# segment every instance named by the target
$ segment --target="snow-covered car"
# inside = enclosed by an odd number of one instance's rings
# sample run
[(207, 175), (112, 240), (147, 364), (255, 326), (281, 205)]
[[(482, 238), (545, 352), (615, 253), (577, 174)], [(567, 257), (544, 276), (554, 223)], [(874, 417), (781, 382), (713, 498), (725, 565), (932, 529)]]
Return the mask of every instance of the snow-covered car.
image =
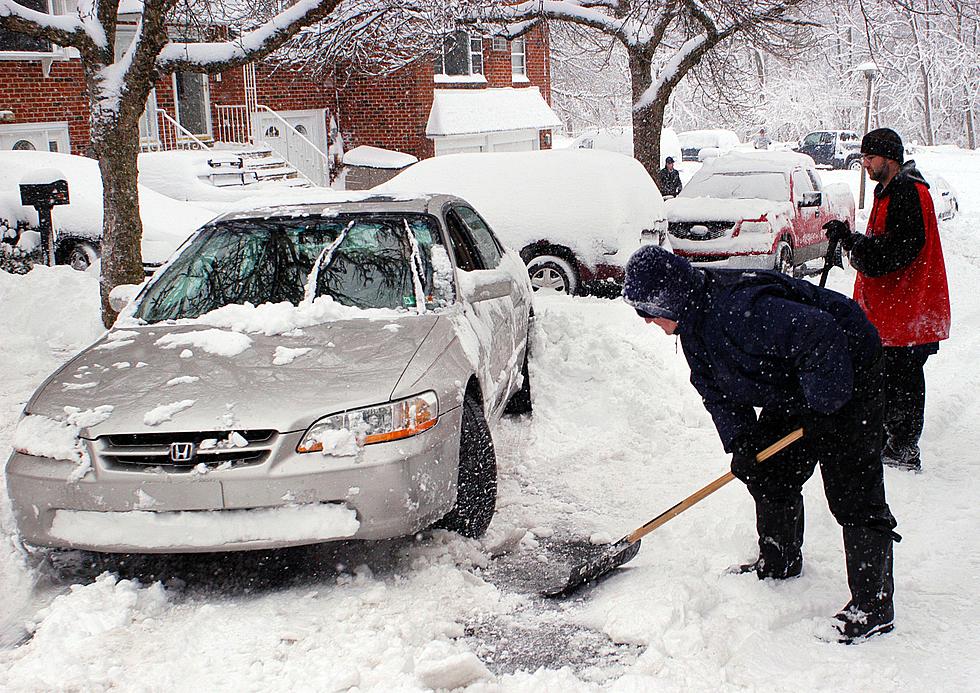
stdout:
[(474, 203), (506, 245), (520, 251), (535, 289), (549, 289), (571, 293), (619, 293), (627, 259), (639, 246), (644, 235), (660, 243), (666, 243), (666, 222), (662, 197), (654, 181), (637, 160), (604, 150), (569, 149), (509, 153), (455, 154), (422, 160), (374, 190), (394, 193), (411, 192), (437, 192), (458, 195)]
[(715, 155), (727, 153), (741, 144), (737, 134), (729, 130), (717, 129), (687, 131), (679, 133), (678, 137), (683, 160), (697, 161), (706, 158), (701, 156), (702, 149), (711, 150), (711, 154)]
[[(566, 148), (599, 149), (615, 152), (633, 157), (634, 153), (634, 139), (632, 126), (620, 126), (616, 127), (596, 128), (588, 129), (579, 133), (573, 138), (568, 138), (564, 141), (560, 141), (556, 138), (553, 144), (553, 149)], [(665, 128), (661, 131), (660, 146), (660, 165), (663, 166), (668, 155), (676, 161), (681, 161), (681, 149), (677, 134), (671, 128)]]
[(532, 292), (522, 260), (502, 245), (470, 204), (451, 196), (400, 197), (360, 195), (336, 203), (267, 207), (224, 215), (201, 228), (128, 304), (122, 305), (137, 287), (118, 287), (111, 297), (121, 316), (112, 329), (50, 376), (30, 399), (16, 429), (5, 477), (20, 537), (28, 544), (112, 552), (189, 552), (238, 550), (407, 535), (437, 523), (471, 537), (483, 533), (494, 515), (497, 464), (488, 425), (505, 411), (530, 411), (527, 351)]
[(830, 167), (834, 169), (843, 169), (860, 170), (862, 163), (860, 149), (861, 137), (857, 132), (846, 130), (821, 130), (811, 132), (804, 136), (799, 142), (794, 151), (810, 156), (817, 165)]
[(935, 211), (939, 220), (946, 220), (954, 218), (959, 213), (959, 202), (956, 192), (943, 176), (929, 172), (923, 172), (924, 177), (928, 181), (930, 193), (933, 201)]
[(677, 197), (666, 202), (671, 243), (675, 253), (686, 257), (696, 264), (718, 267), (775, 269), (789, 273), (807, 262), (824, 256), (827, 251), (827, 241), (822, 226), (833, 218), (845, 221), (855, 229), (855, 202), (849, 187), (841, 182), (824, 186), (812, 160), (807, 156), (791, 152), (765, 151), (740, 151), (709, 160), (692, 178)]
[[(98, 162), (90, 158), (67, 154), (35, 151), (0, 151), (0, 219), (12, 226), (36, 228), (38, 221), (36, 209), (22, 205), (19, 186), (24, 176), (38, 169), (58, 170), (68, 182), (70, 204), (53, 207), (52, 218), (55, 236), (55, 259), (57, 264), (67, 264), (79, 270), (88, 268), (100, 255), (103, 218), (102, 181)], [(142, 255), (145, 266), (155, 266), (161, 264), (194, 231), (217, 214), (213, 209), (197, 204), (175, 200), (140, 185), (139, 190), (140, 213), (143, 224)], [(31, 230), (4, 238), (8, 244), (31, 250), (40, 242), (38, 232)]]

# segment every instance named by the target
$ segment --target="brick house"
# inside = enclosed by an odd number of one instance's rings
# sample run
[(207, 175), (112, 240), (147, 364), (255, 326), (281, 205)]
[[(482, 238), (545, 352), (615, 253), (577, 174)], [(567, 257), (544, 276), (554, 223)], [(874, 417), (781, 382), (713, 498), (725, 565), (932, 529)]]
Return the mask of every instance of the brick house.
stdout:
[[(299, 71), (260, 62), (212, 76), (180, 72), (160, 79), (151, 95), (140, 127), (145, 150), (222, 146), (226, 143), (265, 145), (287, 160), (315, 183), (328, 182), (339, 142), (348, 149), (362, 145), (394, 150), (420, 158), (458, 151), (495, 151), (548, 148), (558, 119), (550, 109), (550, 77), (547, 30), (541, 27), (514, 41), (455, 32), (435, 55), (385, 77), (355, 77), (341, 85), (313, 79)], [(78, 52), (18, 34), (0, 31), (0, 148), (46, 150), (85, 155), (89, 147), (89, 110)], [(21, 4), (42, 11), (62, 12), (72, 0), (19, 0)], [(120, 12), (120, 33), (138, 17)], [(466, 90), (466, 95), (444, 98), (447, 91)], [(501, 114), (501, 123), (494, 123), (494, 112)]]

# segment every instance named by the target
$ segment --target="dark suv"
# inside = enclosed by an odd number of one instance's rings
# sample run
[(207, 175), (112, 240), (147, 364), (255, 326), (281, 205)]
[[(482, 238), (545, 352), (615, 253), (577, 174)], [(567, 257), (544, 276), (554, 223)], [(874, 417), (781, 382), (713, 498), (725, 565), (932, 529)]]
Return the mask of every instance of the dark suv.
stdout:
[(856, 132), (843, 130), (821, 130), (811, 132), (801, 139), (799, 145), (793, 150), (810, 156), (818, 166), (829, 166), (835, 169), (848, 169), (859, 170), (861, 165), (860, 143), (862, 138)]

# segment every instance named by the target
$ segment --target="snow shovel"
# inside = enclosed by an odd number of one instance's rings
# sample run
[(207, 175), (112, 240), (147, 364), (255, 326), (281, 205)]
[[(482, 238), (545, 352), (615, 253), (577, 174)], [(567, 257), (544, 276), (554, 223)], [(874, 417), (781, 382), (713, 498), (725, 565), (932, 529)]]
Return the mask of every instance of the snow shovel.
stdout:
[[(736, 476), (728, 472), (635, 530), (614, 543), (609, 545), (597, 556), (572, 569), (569, 577), (564, 583), (542, 591), (541, 596), (552, 597), (567, 596), (583, 584), (593, 581), (632, 559), (639, 551), (641, 538), (705, 498), (733, 480)], [(804, 436), (804, 428), (798, 428), (756, 455), (756, 462), (761, 463)]]

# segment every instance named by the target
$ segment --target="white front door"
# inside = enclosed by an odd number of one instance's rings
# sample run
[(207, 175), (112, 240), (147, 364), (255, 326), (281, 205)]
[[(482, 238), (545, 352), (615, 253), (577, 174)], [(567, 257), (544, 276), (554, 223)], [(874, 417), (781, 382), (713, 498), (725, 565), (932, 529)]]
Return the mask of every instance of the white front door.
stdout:
[(58, 152), (70, 154), (70, 143), (68, 126), (67, 122), (47, 122), (43, 123), (26, 123), (7, 125), (0, 125), (0, 149), (7, 150), (25, 150)]
[(326, 109), (310, 109), (310, 110), (278, 112), (277, 116), (262, 109), (256, 112), (254, 130), (257, 142), (263, 142), (318, 185), (329, 186), (329, 176), (326, 157)]

